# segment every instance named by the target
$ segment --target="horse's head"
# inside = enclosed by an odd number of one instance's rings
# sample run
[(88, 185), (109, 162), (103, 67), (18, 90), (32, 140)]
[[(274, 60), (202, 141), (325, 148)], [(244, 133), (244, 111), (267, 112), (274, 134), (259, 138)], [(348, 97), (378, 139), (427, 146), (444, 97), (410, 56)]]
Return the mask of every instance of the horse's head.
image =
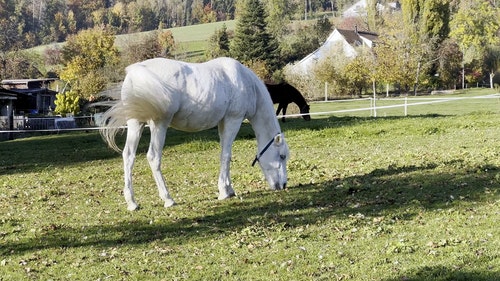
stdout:
[(303, 114), (302, 116), (304, 120), (309, 121), (311, 120), (311, 118), (309, 114), (310, 106), (307, 104), (300, 109), (300, 113)]
[(275, 136), (258, 155), (255, 159), (254, 163), (258, 161), (263, 172), (272, 190), (278, 190), (285, 189), (287, 182), (287, 174), (286, 163), (289, 157), (289, 149), (287, 144), (282, 133)]

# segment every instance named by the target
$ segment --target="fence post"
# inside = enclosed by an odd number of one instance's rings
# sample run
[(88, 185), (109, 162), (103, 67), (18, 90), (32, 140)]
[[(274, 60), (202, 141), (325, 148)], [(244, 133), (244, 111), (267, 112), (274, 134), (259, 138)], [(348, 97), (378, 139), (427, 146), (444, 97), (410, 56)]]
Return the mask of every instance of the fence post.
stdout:
[(405, 97), (404, 110), (404, 115), (406, 118), (407, 114), (407, 105), (408, 107), (407, 102), (407, 96)]
[[(12, 100), (9, 100), (9, 104), (7, 107), (8, 116), (9, 130), (12, 131), (14, 130), (14, 115), (13, 104)], [(13, 140), (14, 138), (13, 134), (14, 133), (10, 132), (8, 134), (8, 140)]]
[(328, 82), (325, 82), (325, 89), (324, 91), (325, 101), (328, 101)]

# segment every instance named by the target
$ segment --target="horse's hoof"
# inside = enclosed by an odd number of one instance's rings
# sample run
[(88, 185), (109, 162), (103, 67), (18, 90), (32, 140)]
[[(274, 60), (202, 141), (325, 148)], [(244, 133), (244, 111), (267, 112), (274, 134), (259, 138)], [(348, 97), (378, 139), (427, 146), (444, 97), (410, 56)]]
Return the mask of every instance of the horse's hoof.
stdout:
[(165, 202), (164, 207), (166, 208), (174, 206), (176, 204), (174, 200), (170, 199), (167, 199)]
[(235, 196), (237, 195), (233, 192), (226, 194), (221, 194), (218, 196), (218, 200), (224, 200)]
[(135, 203), (130, 203), (129, 205), (128, 203), (127, 209), (130, 211), (134, 211), (138, 209), (140, 207)]

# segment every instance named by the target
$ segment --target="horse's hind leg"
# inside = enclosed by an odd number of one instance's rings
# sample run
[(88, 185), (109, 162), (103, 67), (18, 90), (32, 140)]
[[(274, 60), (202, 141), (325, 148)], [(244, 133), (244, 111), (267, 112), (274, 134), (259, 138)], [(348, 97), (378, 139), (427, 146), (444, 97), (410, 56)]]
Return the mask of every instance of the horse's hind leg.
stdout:
[(155, 180), (156, 184), (158, 188), (160, 198), (165, 202), (164, 205), (165, 207), (169, 207), (175, 204), (174, 200), (171, 197), (166, 187), (166, 184), (163, 176), (161, 172), (161, 165), (162, 151), (164, 146), (166, 134), (168, 126), (166, 122), (155, 122), (153, 121), (148, 123), (150, 127), (151, 134), (151, 138), (149, 148), (147, 154), (147, 158)]
[(127, 136), (126, 143), (123, 150), (122, 154), (124, 166), (124, 195), (127, 205), (127, 210), (136, 210), (138, 206), (134, 199), (134, 195), (132, 181), (132, 170), (134, 165), (137, 147), (140, 139), (143, 128), (143, 124), (134, 119), (132, 119), (127, 122), (128, 127), (127, 130)]

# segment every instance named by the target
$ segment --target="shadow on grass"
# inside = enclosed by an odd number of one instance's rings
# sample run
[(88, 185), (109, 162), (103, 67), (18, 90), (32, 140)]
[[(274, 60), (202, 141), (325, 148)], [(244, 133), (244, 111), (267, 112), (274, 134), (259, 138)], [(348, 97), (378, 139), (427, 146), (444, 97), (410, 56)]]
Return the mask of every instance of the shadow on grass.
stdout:
[(424, 267), (420, 269), (416, 272), (409, 272), (400, 277), (392, 279), (386, 279), (383, 281), (473, 281), (495, 281), (500, 280), (500, 273), (493, 271), (464, 271), (460, 269), (449, 268), (442, 266), (437, 266), (433, 267)]
[[(0, 175), (7, 175), (40, 171), (52, 166), (66, 166), (85, 162), (115, 158), (119, 159), (122, 155), (107, 147), (97, 131), (86, 133), (66, 133), (1, 142), (0, 151)], [(425, 116), (399, 117), (387, 117), (376, 119), (369, 117), (335, 117), (316, 119), (307, 122), (299, 118), (290, 118), (284, 123), (280, 124), (284, 132), (292, 130), (321, 130), (326, 128), (352, 126), (370, 120), (376, 120), (410, 118), (432, 118), (441, 117), (437, 115), (423, 115)], [(217, 127), (202, 132), (190, 133), (169, 129), (166, 140), (166, 148), (194, 141), (219, 142)], [(236, 140), (247, 139), (254, 139), (255, 135), (249, 123), (245, 122), (241, 127)], [(149, 130), (145, 129), (138, 150), (138, 154), (147, 152), (150, 137)], [(118, 135), (116, 140), (120, 148), (126, 140), (124, 135)], [(122, 163), (118, 160), (117, 165)]]
[(368, 117), (346, 116), (339, 117), (333, 116), (325, 118), (314, 118), (309, 121), (305, 121), (301, 118), (288, 118), (286, 122), (280, 122), (283, 131), (294, 130), (301, 130), (305, 129), (314, 130), (321, 130), (331, 128), (335, 128), (352, 126), (359, 125), (360, 123), (377, 121), (378, 120), (389, 120), (412, 119), (416, 120), (425, 119), (431, 119), (438, 118), (447, 117), (446, 115), (434, 114), (425, 114), (423, 115), (402, 116), (372, 117)]
[[(25, 239), (5, 243), (0, 250), (0, 255), (19, 254), (29, 251), (52, 248), (103, 247), (112, 247), (122, 245), (135, 245), (149, 243), (153, 241), (163, 241), (171, 246), (184, 244), (202, 239), (212, 239), (254, 225), (256, 219), (263, 225), (282, 225), (288, 229), (317, 223), (333, 217), (337, 220), (345, 219), (351, 215), (360, 213), (367, 217), (390, 216), (390, 220), (409, 220), (416, 216), (422, 209), (444, 209), (454, 207), (454, 201), (475, 202), (487, 200), (488, 193), (495, 194), (500, 186), (497, 177), (500, 168), (495, 166), (473, 167), (458, 169), (461, 173), (432, 173), (438, 165), (432, 163), (424, 166), (389, 167), (385, 169), (377, 169), (368, 174), (341, 179), (337, 179), (313, 185), (296, 186), (280, 192), (265, 191), (246, 194), (244, 200), (231, 199), (223, 202), (208, 202), (214, 205), (212, 214), (194, 214), (190, 218), (152, 223), (149, 218), (131, 215), (126, 210), (122, 210), (124, 219), (113, 225), (100, 224), (82, 227), (59, 224), (45, 226), (41, 234), (34, 238)], [(460, 165), (461, 161), (453, 161), (445, 165)]]

